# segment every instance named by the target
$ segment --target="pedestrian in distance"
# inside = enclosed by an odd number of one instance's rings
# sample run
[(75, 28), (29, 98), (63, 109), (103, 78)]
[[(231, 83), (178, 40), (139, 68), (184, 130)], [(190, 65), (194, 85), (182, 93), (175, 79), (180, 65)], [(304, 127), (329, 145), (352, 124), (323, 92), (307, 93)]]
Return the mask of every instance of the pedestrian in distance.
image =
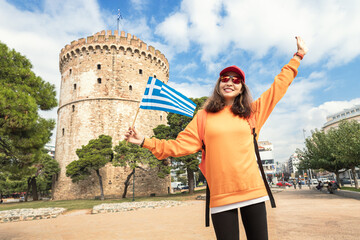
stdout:
[(295, 190), (296, 188), (296, 180), (293, 180), (293, 184)]
[(301, 185), (301, 180), (299, 178), (298, 183), (299, 188), (300, 190), (302, 186)]
[(322, 181), (319, 181), (317, 187), (316, 185), (317, 190), (321, 191), (322, 187), (323, 189), (324, 183), (323, 185)]
[[(263, 240), (268, 239), (267, 217), (265, 203), (269, 198), (265, 184), (260, 174), (255, 155), (253, 138), (257, 136), (261, 128), (278, 102), (285, 94), (289, 86), (297, 74), (300, 62), (308, 50), (305, 43), (301, 37), (296, 37), (297, 51), (276, 77), (271, 87), (260, 96), (257, 100), (253, 101), (245, 81), (245, 74), (238, 66), (225, 67), (220, 73), (212, 94), (205, 103), (201, 111), (206, 111), (207, 115), (205, 127), (204, 143), (206, 150), (204, 165), (200, 168), (206, 178), (210, 191), (210, 208), (212, 221), (217, 239), (226, 240), (239, 239), (239, 231), (238, 208), (240, 211), (242, 220), (248, 240)], [(159, 159), (164, 159), (171, 156), (178, 157), (195, 153), (202, 149), (203, 143), (199, 137), (197, 117), (199, 116), (199, 111), (184, 130), (177, 136), (176, 140), (161, 140), (154, 138), (146, 138), (134, 128), (129, 128), (125, 135), (125, 139), (129, 142), (148, 149)], [(249, 125), (248, 119), (255, 116), (256, 123), (255, 135)]]

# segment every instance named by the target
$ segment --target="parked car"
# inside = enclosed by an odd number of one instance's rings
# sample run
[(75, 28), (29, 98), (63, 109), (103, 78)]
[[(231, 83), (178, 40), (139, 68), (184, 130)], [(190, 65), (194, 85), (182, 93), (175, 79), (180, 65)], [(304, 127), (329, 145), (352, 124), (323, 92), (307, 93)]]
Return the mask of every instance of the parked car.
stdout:
[(282, 187), (288, 186), (290, 187), (293, 185), (291, 183), (285, 182), (279, 182), (275, 185)]
[(318, 180), (316, 179), (311, 179), (310, 182), (311, 180), (311, 185), (317, 185), (318, 184)]
[(321, 181), (323, 183), (327, 183), (331, 181), (327, 178), (319, 178), (318, 181), (320, 182)]
[(179, 184), (178, 187), (178, 189), (182, 190), (185, 189), (189, 189), (189, 186), (183, 184)]
[(355, 180), (351, 179), (351, 183), (349, 178), (342, 178), (344, 179), (340, 179), (340, 183), (345, 184), (352, 184), (350, 183), (354, 184), (354, 181)]

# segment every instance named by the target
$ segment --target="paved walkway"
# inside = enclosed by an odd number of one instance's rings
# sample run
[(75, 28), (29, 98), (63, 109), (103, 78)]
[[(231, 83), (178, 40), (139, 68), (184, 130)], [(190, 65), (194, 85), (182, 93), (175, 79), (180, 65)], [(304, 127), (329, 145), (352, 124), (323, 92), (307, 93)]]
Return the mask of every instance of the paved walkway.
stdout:
[[(0, 224), (0, 239), (24, 239), (28, 240), (37, 239), (60, 239), (99, 239), (103, 240), (110, 239), (142, 240), (147, 239), (156, 240), (161, 239), (172, 240), (215, 239), (213, 228), (204, 228), (204, 201), (191, 201), (192, 205), (158, 209), (146, 209), (130, 212), (97, 214), (92, 215), (87, 211), (82, 210), (68, 213), (55, 219), (51, 219)], [(268, 204), (269, 236), (271, 240), (299, 240), (310, 239), (323, 240), (342, 239), (351, 240), (359, 239), (360, 214), (360, 201), (319, 192), (303, 188), (302, 190), (287, 189), (274, 195), (277, 202), (277, 209), (271, 209)], [(244, 231), (241, 226), (241, 239), (246, 239)]]

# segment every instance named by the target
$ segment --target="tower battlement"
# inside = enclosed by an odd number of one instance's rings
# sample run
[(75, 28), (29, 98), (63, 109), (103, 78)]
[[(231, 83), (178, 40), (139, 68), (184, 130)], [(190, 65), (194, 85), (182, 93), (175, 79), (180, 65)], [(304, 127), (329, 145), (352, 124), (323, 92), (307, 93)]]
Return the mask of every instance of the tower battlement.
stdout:
[(146, 59), (154, 63), (165, 70), (169, 70), (169, 64), (167, 58), (161, 52), (150, 45), (149, 46), (141, 40), (134, 35), (133, 36), (129, 33), (126, 34), (125, 31), (121, 31), (119, 35), (119, 30), (106, 30), (108, 31), (103, 30), (100, 32), (98, 32), (93, 35), (86, 38), (81, 38), (72, 42), (61, 49), (59, 63), (60, 72), (63, 72), (63, 69), (67, 62), (76, 57), (81, 56), (85, 54), (95, 54), (100, 51), (101, 52), (111, 53), (115, 52), (118, 53), (122, 51), (124, 55), (125, 54), (130, 54), (137, 57)]

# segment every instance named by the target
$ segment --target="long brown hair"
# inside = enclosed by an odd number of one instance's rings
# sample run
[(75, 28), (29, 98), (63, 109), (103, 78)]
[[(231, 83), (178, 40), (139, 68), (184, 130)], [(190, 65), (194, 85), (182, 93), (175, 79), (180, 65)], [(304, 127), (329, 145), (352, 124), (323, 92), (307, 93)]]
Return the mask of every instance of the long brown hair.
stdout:
[[(242, 83), (242, 90), (240, 94), (235, 98), (232, 107), (231, 105), (231, 110), (234, 114), (244, 118), (249, 118), (252, 112), (252, 104), (253, 100), (250, 93), (249, 89), (245, 83)], [(217, 112), (223, 109), (226, 105), (224, 97), (221, 95), (219, 87), (220, 85), (220, 78), (218, 78), (213, 93), (207, 100), (205, 103), (203, 108), (208, 112)]]

